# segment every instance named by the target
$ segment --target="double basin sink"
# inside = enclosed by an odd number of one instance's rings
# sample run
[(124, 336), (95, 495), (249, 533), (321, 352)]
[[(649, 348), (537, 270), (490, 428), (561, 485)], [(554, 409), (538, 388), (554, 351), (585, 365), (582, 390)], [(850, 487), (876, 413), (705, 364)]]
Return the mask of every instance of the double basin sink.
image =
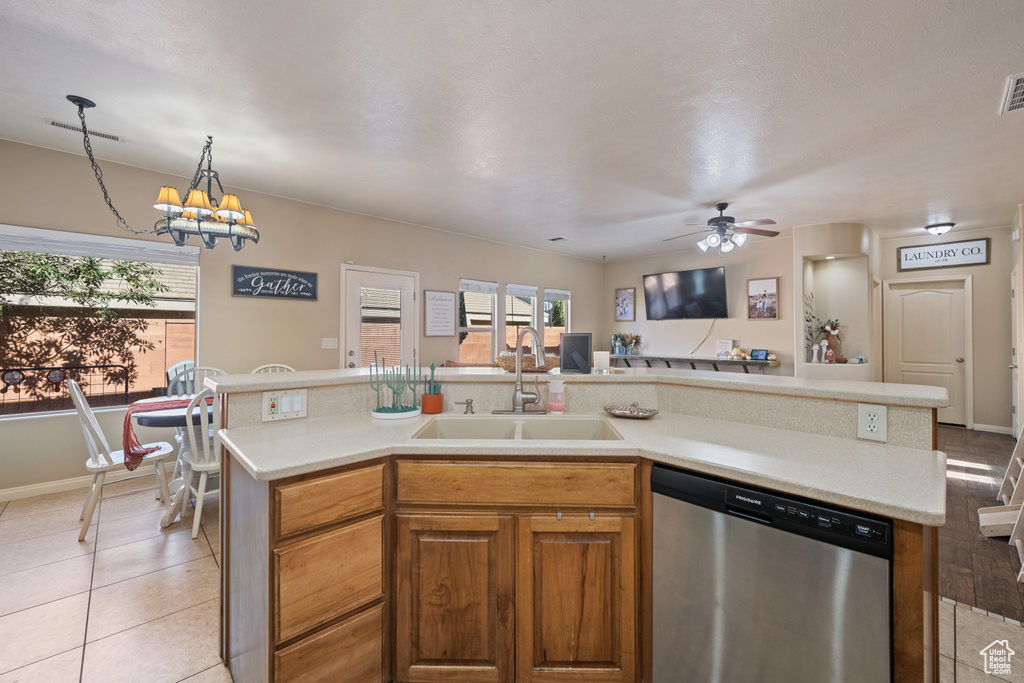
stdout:
[(506, 417), (442, 416), (433, 419), (411, 437), (417, 439), (466, 439), (513, 440), (623, 440), (621, 434), (603, 417), (534, 416), (526, 417), (512, 416)]

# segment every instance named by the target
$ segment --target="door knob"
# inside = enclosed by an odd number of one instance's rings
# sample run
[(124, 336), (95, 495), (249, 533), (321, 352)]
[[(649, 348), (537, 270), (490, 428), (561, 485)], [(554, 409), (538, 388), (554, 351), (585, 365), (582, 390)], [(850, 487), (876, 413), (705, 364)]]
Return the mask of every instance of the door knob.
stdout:
[(954, 360), (959, 363), (963, 363), (964, 362), (964, 358), (962, 357), (958, 357)]
[(1011, 365), (1010, 364), (1009, 369), (1016, 369), (1019, 367), (1016, 365)]

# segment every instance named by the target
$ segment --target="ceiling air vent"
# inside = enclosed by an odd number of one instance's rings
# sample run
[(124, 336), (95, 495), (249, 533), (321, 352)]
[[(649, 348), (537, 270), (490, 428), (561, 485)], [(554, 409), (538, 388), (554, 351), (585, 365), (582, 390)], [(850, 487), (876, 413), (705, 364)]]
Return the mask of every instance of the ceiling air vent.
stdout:
[[(50, 125), (63, 129), (75, 132), (81, 134), (84, 130), (79, 126), (53, 120), (47, 119)], [(90, 129), (89, 133), (90, 137), (97, 137), (107, 139), (113, 141), (120, 141), (119, 136)]]
[(1017, 110), (1024, 109), (1024, 73), (1011, 77), (1008, 82), (1007, 91), (1005, 95), (1001, 114), (1005, 114)]
[(571, 241), (570, 238), (567, 238), (559, 236), (559, 237), (548, 238), (548, 241), (556, 242), (561, 241)]

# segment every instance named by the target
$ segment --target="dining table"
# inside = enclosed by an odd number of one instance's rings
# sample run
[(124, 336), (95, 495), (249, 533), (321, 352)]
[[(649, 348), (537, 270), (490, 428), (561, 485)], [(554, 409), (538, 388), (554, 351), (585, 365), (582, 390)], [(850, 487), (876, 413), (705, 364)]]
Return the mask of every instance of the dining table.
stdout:
[[(182, 456), (183, 446), (179, 448), (177, 469), (181, 475), (168, 483), (171, 499), (165, 502), (166, 511), (160, 522), (161, 529), (168, 526), (180, 515), (184, 513), (187, 504), (189, 488), (186, 484), (191, 474), (191, 469), (187, 461)], [(132, 414), (132, 418), (138, 426), (154, 428), (175, 428), (183, 431), (189, 423), (185, 407), (136, 412)], [(134, 402), (131, 406), (141, 406), (147, 403), (162, 403), (174, 398), (191, 401), (192, 395), (172, 397), (160, 397), (144, 399)], [(202, 414), (194, 410), (191, 421), (192, 425), (200, 424)], [(207, 410), (212, 422), (213, 406), (207, 404)], [(179, 435), (179, 440), (184, 437)]]

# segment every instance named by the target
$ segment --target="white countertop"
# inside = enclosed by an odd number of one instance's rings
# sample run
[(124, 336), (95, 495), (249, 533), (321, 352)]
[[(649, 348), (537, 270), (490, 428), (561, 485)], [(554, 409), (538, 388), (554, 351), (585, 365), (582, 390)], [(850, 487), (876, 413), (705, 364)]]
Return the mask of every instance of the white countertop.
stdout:
[[(303, 419), (220, 431), (222, 442), (257, 481), (269, 481), (391, 455), (505, 456), (512, 455), (613, 457), (636, 456), (750, 484), (920, 524), (939, 527), (945, 520), (945, 455), (938, 451), (914, 449), (662, 412), (650, 420), (608, 419), (625, 439), (612, 441), (421, 439), (410, 438), (434, 416), (378, 421), (365, 412), (327, 418)], [(509, 419), (541, 420), (567, 420), (578, 416), (551, 415)], [(792, 380), (781, 386), (800, 387), (792, 378), (768, 377), (759, 379)], [(232, 382), (221, 386), (237, 387), (244, 383)], [(312, 386), (305, 377), (302, 386)]]
[[(946, 390), (940, 387), (832, 379), (814, 379), (788, 376), (760, 375), (666, 368), (632, 368), (619, 371), (614, 374), (532, 373), (523, 377), (545, 381), (556, 378), (573, 383), (646, 383), (673, 384), (779, 395), (830, 399), (932, 408), (945, 407), (948, 403)], [(222, 375), (205, 378), (206, 386), (223, 393), (242, 392), (260, 392), (275, 389), (324, 387), (369, 382), (368, 369), (342, 369), (247, 375)], [(437, 368), (435, 377), (441, 382), (514, 382), (515, 375), (496, 368)]]

